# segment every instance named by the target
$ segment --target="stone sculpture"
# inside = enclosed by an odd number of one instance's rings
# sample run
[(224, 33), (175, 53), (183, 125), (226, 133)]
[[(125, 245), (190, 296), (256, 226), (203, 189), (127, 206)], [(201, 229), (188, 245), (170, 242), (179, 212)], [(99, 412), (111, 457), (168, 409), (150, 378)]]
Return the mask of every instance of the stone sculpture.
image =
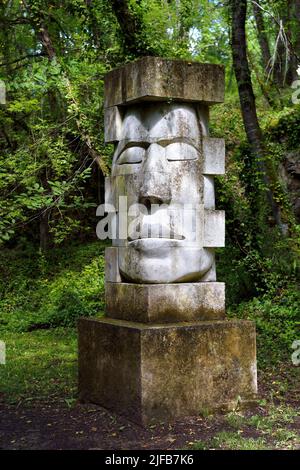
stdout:
[(224, 246), (225, 232), (224, 213), (215, 209), (214, 175), (223, 174), (225, 169), (225, 140), (209, 138), (208, 126), (209, 106), (222, 101), (224, 92), (224, 72), (220, 66), (152, 58), (144, 58), (108, 73), (105, 82), (105, 141), (115, 145), (111, 177), (107, 179), (105, 196), (107, 208), (112, 208), (112, 247), (106, 249), (106, 318), (95, 320), (81, 319), (79, 327), (79, 385), (81, 399), (94, 401), (143, 423), (156, 419), (199, 413), (201, 409), (236, 406), (236, 400), (251, 401), (256, 393), (255, 329), (251, 322), (225, 320), (225, 285), (216, 281), (214, 248)]

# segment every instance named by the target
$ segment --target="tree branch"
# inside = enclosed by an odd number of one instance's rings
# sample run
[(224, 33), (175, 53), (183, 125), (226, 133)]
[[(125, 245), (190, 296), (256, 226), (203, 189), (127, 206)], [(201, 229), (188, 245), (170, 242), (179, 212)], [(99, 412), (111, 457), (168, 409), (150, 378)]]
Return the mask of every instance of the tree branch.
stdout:
[(10, 62), (0, 63), (0, 67), (5, 66), (9, 66), (22, 61), (28, 58), (41, 57), (46, 55), (43, 53), (38, 53), (36, 54), (28, 54), (22, 57), (16, 59)]
[(29, 18), (22, 17), (11, 20), (5, 19), (0, 19), (0, 24), (2, 25), (9, 26), (13, 26), (21, 24), (29, 24), (30, 22)]

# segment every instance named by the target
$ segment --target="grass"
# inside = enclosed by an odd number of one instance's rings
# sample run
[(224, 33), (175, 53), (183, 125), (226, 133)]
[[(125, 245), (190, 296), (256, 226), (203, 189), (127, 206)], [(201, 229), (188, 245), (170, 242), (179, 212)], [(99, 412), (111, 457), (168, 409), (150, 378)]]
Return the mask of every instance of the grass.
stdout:
[(196, 442), (193, 447), (194, 450), (210, 450), (214, 449), (223, 450), (227, 449), (228, 450), (267, 450), (268, 448), (266, 441), (262, 438), (245, 438), (241, 435), (233, 432), (222, 431), (218, 433), (207, 443), (202, 441)]
[(257, 414), (237, 412), (233, 412), (225, 416), (222, 424), (223, 428), (231, 428), (231, 429), (218, 432), (206, 440), (196, 441), (192, 444), (192, 448), (196, 450), (221, 449), (242, 450), (264, 450), (277, 448), (278, 449), (292, 449), (299, 448), (300, 444), (300, 430), (292, 428), (296, 418), (300, 414), (300, 410), (285, 404), (275, 406), (273, 402), (265, 404), (261, 414)]
[(76, 330), (71, 328), (58, 328), (49, 330), (39, 330), (28, 333), (0, 332), (0, 339), (6, 343), (6, 365), (0, 365), (0, 392), (4, 397), (6, 402), (13, 403), (49, 400), (62, 399), (69, 405), (75, 398), (77, 391), (77, 339)]
[(253, 415), (249, 418), (245, 417), (242, 413), (230, 413), (226, 418), (227, 423), (233, 428), (238, 430), (245, 425), (249, 425), (255, 427), (256, 430), (267, 431), (271, 431), (275, 425), (281, 424), (284, 425), (289, 424), (294, 422), (295, 416), (300, 415), (300, 409), (299, 411), (292, 407), (287, 405), (277, 405), (271, 404), (267, 409), (267, 416)]
[(0, 397), (11, 403), (21, 402), (30, 403), (35, 400), (50, 400), (59, 397), (68, 404), (72, 403), (76, 397), (77, 379), (77, 337), (75, 327), (77, 318), (81, 316), (102, 315), (104, 303), (104, 249), (107, 244), (101, 241), (82, 244), (76, 244), (52, 249), (47, 256), (41, 254), (37, 249), (30, 245), (11, 250), (3, 249), (0, 253), (1, 274), (0, 279), (0, 339), (6, 343), (6, 365), (0, 365)]

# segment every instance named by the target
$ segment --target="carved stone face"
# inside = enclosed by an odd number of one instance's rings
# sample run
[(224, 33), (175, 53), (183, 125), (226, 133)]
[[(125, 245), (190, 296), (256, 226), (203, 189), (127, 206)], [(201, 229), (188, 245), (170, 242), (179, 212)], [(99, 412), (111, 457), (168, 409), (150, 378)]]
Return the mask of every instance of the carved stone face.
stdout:
[[(127, 239), (114, 240), (114, 245), (119, 246), (119, 269), (124, 279), (130, 282), (147, 283), (195, 282), (200, 280), (212, 267), (214, 260), (213, 251), (204, 248), (202, 239), (204, 214), (203, 205), (203, 158), (200, 151), (201, 145), (201, 125), (195, 106), (181, 103), (165, 104), (153, 103), (147, 104), (129, 106), (123, 118), (119, 141), (114, 155), (111, 182), (111, 194), (114, 204), (118, 205), (119, 197), (126, 196), (129, 213), (127, 222), (128, 234)], [(120, 212), (117, 219), (120, 226)]]

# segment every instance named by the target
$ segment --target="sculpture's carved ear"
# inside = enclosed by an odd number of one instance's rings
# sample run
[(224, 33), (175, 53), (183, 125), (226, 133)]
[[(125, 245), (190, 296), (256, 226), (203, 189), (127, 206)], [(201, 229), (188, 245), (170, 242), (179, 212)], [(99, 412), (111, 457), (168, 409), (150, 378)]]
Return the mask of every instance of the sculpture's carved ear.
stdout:
[(117, 143), (120, 139), (122, 129), (123, 117), (123, 111), (120, 107), (116, 106), (111, 106), (113, 107), (106, 108), (104, 112), (104, 122), (105, 136), (104, 134), (105, 143)]

